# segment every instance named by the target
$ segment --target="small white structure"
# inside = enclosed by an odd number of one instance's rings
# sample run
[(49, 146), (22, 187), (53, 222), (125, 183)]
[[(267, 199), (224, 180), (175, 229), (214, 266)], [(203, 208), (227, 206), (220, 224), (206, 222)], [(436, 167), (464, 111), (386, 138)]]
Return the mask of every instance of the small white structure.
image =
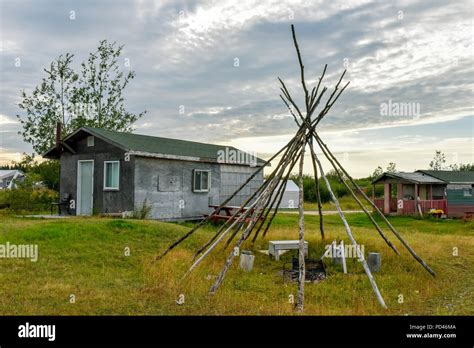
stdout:
[(242, 251), (240, 255), (240, 257), (239, 268), (245, 270), (243, 271), (249, 272), (252, 270), (255, 257), (250, 251)]
[[(294, 250), (299, 249), (299, 240), (281, 240), (277, 241), (270, 241), (269, 244), (269, 255), (273, 256), (275, 260), (279, 260), (280, 252), (282, 250)], [(308, 254), (308, 242), (304, 240), (304, 245), (305, 253), (306, 257)]]
[[(283, 195), (280, 206), (279, 205), (280, 208), (289, 209), (297, 209), (299, 206), (299, 188), (297, 184), (293, 181), (292, 180), (288, 180)], [(278, 191), (280, 187), (284, 182), (283, 180), (280, 180), (278, 187), (274, 192), (272, 197), (274, 198)]]
[(25, 175), (22, 171), (18, 170), (0, 170), (0, 189), (11, 189), (16, 187), (15, 182), (16, 181), (20, 181), (24, 180)]

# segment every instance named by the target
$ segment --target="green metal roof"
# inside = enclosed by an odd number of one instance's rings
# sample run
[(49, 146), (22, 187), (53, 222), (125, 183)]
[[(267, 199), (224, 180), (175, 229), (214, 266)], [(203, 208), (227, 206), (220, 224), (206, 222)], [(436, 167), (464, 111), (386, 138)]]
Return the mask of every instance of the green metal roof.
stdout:
[(421, 172), (441, 180), (447, 183), (469, 183), (474, 184), (474, 171), (463, 171), (431, 170), (419, 170), (416, 172)]
[[(239, 152), (242, 156), (247, 153), (234, 147), (202, 143), (190, 141), (144, 135), (122, 132), (114, 131), (91, 127), (83, 126), (64, 139), (66, 142), (70, 139), (75, 137), (80, 131), (84, 131), (110, 142), (122, 148), (127, 151), (131, 151), (143, 153), (158, 154), (185, 157), (194, 157), (204, 161), (208, 160), (213, 161), (218, 161), (218, 151), (229, 151), (234, 150)], [(257, 157), (257, 164), (262, 165), (265, 161)], [(225, 163), (233, 163), (227, 161)]]
[(398, 181), (411, 183), (424, 184), (445, 184), (445, 182), (440, 179), (434, 177), (420, 172), (385, 172), (379, 176), (372, 181), (373, 185), (381, 181), (386, 178), (390, 178), (394, 179)]

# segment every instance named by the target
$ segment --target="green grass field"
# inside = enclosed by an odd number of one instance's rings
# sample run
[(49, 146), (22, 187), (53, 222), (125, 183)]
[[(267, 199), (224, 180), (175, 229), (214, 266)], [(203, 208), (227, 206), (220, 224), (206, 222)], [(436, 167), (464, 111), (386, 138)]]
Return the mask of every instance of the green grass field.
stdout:
[[(280, 261), (272, 261), (265, 255), (257, 252), (253, 272), (245, 273), (234, 264), (214, 297), (207, 294), (229, 251), (218, 249), (187, 278), (180, 281), (190, 263), (193, 252), (212, 235), (217, 227), (210, 225), (201, 230), (156, 264), (152, 259), (170, 243), (189, 229), (189, 224), (180, 225), (150, 221), (97, 218), (76, 218), (56, 220), (18, 218), (2, 216), (0, 222), (0, 244), (39, 244), (39, 258), (37, 262), (24, 259), (0, 259), (0, 315), (7, 315), (206, 315), (294, 315), (293, 305), (289, 301), (290, 294), (296, 296), (297, 284), (284, 282), (279, 272), (287, 261), (291, 261), (291, 253), (284, 254)], [(415, 250), (439, 275), (434, 279), (408, 254), (394, 237), (389, 237), (403, 254), (398, 257), (386, 246), (363, 214), (350, 214), (348, 218), (358, 242), (365, 245), (365, 251), (379, 251), (382, 255), (383, 269), (374, 275), (389, 309), (380, 308), (360, 263), (348, 259), (349, 274), (344, 275), (339, 267), (328, 262), (328, 278), (318, 284), (306, 284), (305, 315), (474, 315), (474, 224), (456, 220), (422, 220), (406, 217), (391, 218), (392, 222)], [(297, 215), (279, 214), (265, 240), (258, 239), (254, 250), (266, 249), (269, 239), (297, 239)], [(306, 216), (306, 225), (311, 257), (320, 257), (325, 245), (319, 237), (317, 216)], [(337, 216), (326, 216), (327, 243), (336, 237), (348, 242), (342, 225)], [(176, 301), (180, 295), (184, 295), (184, 304), (178, 305)], [(453, 256), (453, 248), (458, 248), (459, 256)], [(125, 248), (130, 248), (130, 256), (125, 256)], [(75, 295), (75, 303), (70, 302), (71, 294)], [(399, 295), (403, 295), (403, 303), (398, 303)]]
[[(350, 196), (344, 196), (338, 198), (339, 204), (343, 210), (362, 210), (356, 201)], [(328, 202), (324, 203), (323, 202), (322, 207), (323, 211), (337, 211), (335, 204), (331, 201)], [(317, 203), (309, 202), (305, 202), (304, 207), (305, 211), (318, 211)], [(372, 210), (370, 206), (365, 202), (363, 198), (359, 197), (364, 204), (368, 211)]]

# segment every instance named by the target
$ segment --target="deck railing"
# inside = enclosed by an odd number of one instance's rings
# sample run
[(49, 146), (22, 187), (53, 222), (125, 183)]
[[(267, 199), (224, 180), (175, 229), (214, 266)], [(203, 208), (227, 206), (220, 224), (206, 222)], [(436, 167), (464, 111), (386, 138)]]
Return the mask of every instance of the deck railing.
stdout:
[[(422, 212), (427, 212), (431, 209), (441, 209), (446, 215), (447, 211), (447, 199), (442, 199), (440, 200), (421, 200), (419, 201)], [(402, 214), (416, 214), (417, 210), (415, 204), (415, 200), (403, 200)], [(374, 201), (375, 205), (383, 212), (384, 208), (384, 198), (376, 198)], [(390, 198), (390, 212), (397, 212), (397, 198)]]

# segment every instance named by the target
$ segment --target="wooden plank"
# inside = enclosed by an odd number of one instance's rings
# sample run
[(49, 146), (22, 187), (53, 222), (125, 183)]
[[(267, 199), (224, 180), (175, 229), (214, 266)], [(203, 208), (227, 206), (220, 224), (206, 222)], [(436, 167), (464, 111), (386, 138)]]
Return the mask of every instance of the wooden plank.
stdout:
[(339, 247), (341, 251), (341, 256), (342, 260), (343, 270), (344, 274), (347, 274), (346, 258), (345, 256), (344, 241), (343, 243), (342, 239)]
[(389, 214), (390, 212), (390, 207), (391, 189), (391, 185), (388, 183), (384, 183), (384, 214)]

